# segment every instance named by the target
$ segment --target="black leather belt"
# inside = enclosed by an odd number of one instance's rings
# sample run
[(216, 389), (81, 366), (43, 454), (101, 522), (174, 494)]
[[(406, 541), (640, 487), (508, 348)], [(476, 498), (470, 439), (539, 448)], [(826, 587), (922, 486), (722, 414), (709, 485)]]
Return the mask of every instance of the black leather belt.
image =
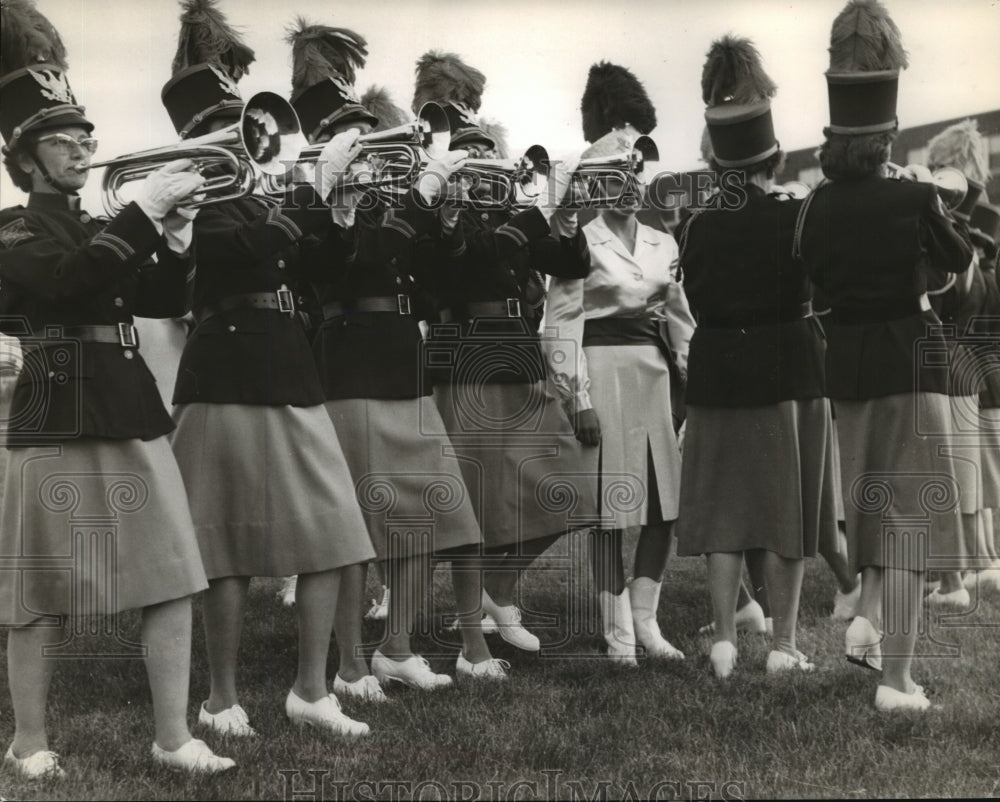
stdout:
[(862, 325), (882, 322), (916, 315), (931, 309), (927, 293), (915, 298), (902, 299), (895, 302), (887, 302), (866, 307), (832, 308), (829, 314), (829, 320), (835, 324), (848, 325)]
[(295, 312), (294, 297), (290, 289), (283, 288), (273, 292), (249, 293), (229, 296), (195, 310), (193, 314), (196, 324), (200, 324), (211, 318), (227, 312), (245, 308), (270, 310), (274, 310), (291, 315)]
[(726, 316), (698, 315), (698, 326), (703, 326), (707, 328), (741, 328), (774, 325), (793, 322), (809, 317), (813, 312), (811, 302), (805, 302), (792, 309), (764, 311)]
[(331, 302), (323, 305), (323, 315), (325, 320), (344, 316), (353, 312), (389, 312), (401, 315), (412, 315), (410, 296), (406, 294), (399, 294), (394, 296), (367, 296), (343, 302)]
[(62, 336), (67, 339), (74, 339), (85, 342), (117, 344), (125, 348), (139, 348), (139, 342), (138, 333), (134, 325), (126, 323), (119, 323), (115, 325), (79, 325), (63, 327)]
[(520, 299), (516, 298), (508, 298), (502, 301), (469, 302), (453, 309), (449, 308), (441, 310), (440, 315), (442, 322), (450, 322), (456, 320), (483, 317), (518, 318), (522, 317), (522, 309)]

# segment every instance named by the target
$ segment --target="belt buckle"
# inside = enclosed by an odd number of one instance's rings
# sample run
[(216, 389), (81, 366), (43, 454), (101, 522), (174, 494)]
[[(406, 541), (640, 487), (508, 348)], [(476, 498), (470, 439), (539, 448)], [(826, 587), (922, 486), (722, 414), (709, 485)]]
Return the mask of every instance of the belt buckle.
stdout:
[(134, 348), (138, 347), (138, 341), (137, 332), (133, 324), (119, 322), (117, 325), (119, 344), (124, 348)]
[(519, 299), (515, 298), (506, 298), (507, 312), (507, 316), (510, 318), (517, 318), (521, 317), (521, 304)]
[(401, 293), (397, 295), (397, 300), (398, 310), (400, 315), (411, 315), (411, 304), (409, 295)]
[(291, 290), (287, 288), (279, 288), (276, 292), (278, 303), (278, 311), (292, 315), (295, 311), (294, 297)]

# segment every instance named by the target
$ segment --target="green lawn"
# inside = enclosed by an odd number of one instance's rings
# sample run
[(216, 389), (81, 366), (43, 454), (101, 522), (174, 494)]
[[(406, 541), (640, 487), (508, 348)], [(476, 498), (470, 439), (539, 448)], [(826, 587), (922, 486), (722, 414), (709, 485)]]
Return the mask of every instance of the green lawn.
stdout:
[[(154, 767), (147, 757), (153, 725), (143, 666), (136, 660), (68, 661), (61, 666), (52, 689), (49, 714), (51, 746), (60, 753), (70, 776), (60, 783), (31, 787), (0, 773), (0, 797), (23, 799), (395, 799), (674, 798), (997, 796), (1000, 789), (1000, 597), (985, 597), (971, 614), (947, 621), (932, 619), (920, 647), (931, 656), (918, 662), (915, 679), (929, 689), (941, 709), (925, 715), (880, 715), (873, 708), (877, 675), (846, 663), (842, 655), (844, 623), (829, 620), (835, 583), (823, 561), (810, 561), (804, 586), (799, 647), (819, 665), (815, 674), (770, 678), (763, 672), (768, 646), (763, 636), (741, 636), (738, 670), (725, 684), (714, 680), (707, 663), (708, 640), (696, 631), (710, 616), (704, 564), (700, 559), (672, 559), (661, 599), (660, 621), (665, 634), (688, 655), (683, 663), (642, 663), (638, 669), (614, 668), (596, 656), (596, 628), (579, 608), (592, 592), (573, 537), (556, 546), (522, 584), (527, 622), (550, 613), (545, 626), (531, 626), (552, 647), (539, 658), (516, 653), (491, 635), (495, 655), (512, 661), (507, 683), (458, 687), (432, 695), (397, 689), (386, 706), (344, 705), (348, 713), (371, 724), (372, 736), (352, 744), (294, 729), (283, 716), (283, 700), (294, 675), (295, 613), (275, 601), (276, 580), (253, 583), (243, 647), (243, 702), (262, 737), (253, 742), (225, 741), (195, 729), (218, 751), (236, 758), (239, 769), (221, 777), (192, 780)], [(418, 644), (437, 670), (453, 673), (458, 640), (438, 623)], [(206, 693), (207, 673), (197, 604), (191, 718)], [(450, 611), (448, 571), (438, 570), (435, 590), (437, 614)], [(0, 729), (5, 749), (13, 729), (6, 691), (0, 701)], [(365, 633), (374, 648), (380, 627), (367, 621)], [(129, 613), (122, 625), (134, 635), (139, 618)]]

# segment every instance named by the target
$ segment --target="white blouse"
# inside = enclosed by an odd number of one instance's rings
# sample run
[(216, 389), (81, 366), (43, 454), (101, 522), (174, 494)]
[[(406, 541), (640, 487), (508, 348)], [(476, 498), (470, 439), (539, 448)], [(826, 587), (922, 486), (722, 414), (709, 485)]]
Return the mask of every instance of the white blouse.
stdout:
[(670, 344), (682, 373), (686, 375), (688, 345), (694, 329), (694, 321), (682, 289), (676, 280), (679, 248), (671, 235), (638, 222), (634, 254), (629, 252), (624, 243), (609, 229), (602, 216), (598, 216), (583, 228), (590, 254), (591, 272), (586, 279), (551, 279), (546, 304), (543, 342), (554, 382), (565, 403), (574, 401), (576, 411), (591, 409), (587, 364), (582, 345), (585, 320), (609, 317), (650, 317), (666, 322)]

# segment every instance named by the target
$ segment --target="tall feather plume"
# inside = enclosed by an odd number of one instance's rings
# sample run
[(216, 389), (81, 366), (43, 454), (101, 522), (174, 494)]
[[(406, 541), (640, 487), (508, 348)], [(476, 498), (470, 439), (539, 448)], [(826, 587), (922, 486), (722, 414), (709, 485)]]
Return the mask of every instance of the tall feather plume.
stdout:
[(777, 93), (777, 86), (764, 70), (759, 52), (749, 39), (728, 35), (712, 43), (703, 68), (701, 84), (703, 99), (707, 106), (714, 106), (724, 102), (743, 104), (755, 103), (772, 98)]
[(374, 130), (379, 131), (395, 128), (407, 122), (408, 116), (404, 110), (395, 104), (387, 90), (383, 87), (371, 85), (360, 98), (360, 104), (366, 109), (377, 117), (379, 121)]
[(591, 66), (581, 105), (584, 138), (589, 142), (593, 143), (612, 130), (629, 123), (642, 134), (649, 134), (655, 127), (657, 122), (655, 110), (641, 82), (626, 68), (607, 62), (601, 62)]
[(952, 167), (960, 170), (969, 178), (984, 184), (990, 180), (990, 174), (985, 140), (978, 130), (978, 123), (971, 118), (950, 126), (931, 139), (928, 144), (928, 167), (933, 170), (943, 167)]
[(507, 128), (501, 121), (491, 118), (480, 118), (478, 122), (478, 127), (494, 141), (498, 158), (503, 159), (509, 158), (508, 132)]
[(217, 0), (183, 0), (181, 22), (177, 51), (172, 66), (172, 71), (174, 75), (191, 66), (207, 63), (222, 67), (234, 82), (238, 82), (248, 71), (250, 65), (255, 59), (254, 51), (245, 44), (239, 32), (231, 26), (217, 6)]
[(416, 65), (416, 81), (414, 98), (411, 107), (415, 114), (424, 103), (430, 101), (441, 103), (448, 102), (462, 104), (469, 107), (473, 112), (478, 112), (486, 82), (486, 77), (481, 71), (464, 63), (457, 54), (438, 51), (431, 51), (421, 56)]
[(830, 57), (830, 72), (866, 72), (900, 69), (908, 67), (907, 55), (903, 47), (899, 30), (886, 9), (878, 0), (850, 0), (834, 21), (831, 32)]
[(334, 75), (340, 76), (353, 87), (356, 79), (356, 71), (364, 67), (368, 54), (366, 38), (348, 29), (312, 24), (300, 16), (293, 27), (289, 29), (286, 40), (293, 48), (293, 69), (292, 82), (293, 92), (304, 90)]
[(44, 15), (39, 12), (31, 0), (4, 0), (0, 6), (0, 74), (6, 74), (29, 65), (43, 62), (52, 64), (64, 71), (68, 69), (65, 46), (55, 28)]

